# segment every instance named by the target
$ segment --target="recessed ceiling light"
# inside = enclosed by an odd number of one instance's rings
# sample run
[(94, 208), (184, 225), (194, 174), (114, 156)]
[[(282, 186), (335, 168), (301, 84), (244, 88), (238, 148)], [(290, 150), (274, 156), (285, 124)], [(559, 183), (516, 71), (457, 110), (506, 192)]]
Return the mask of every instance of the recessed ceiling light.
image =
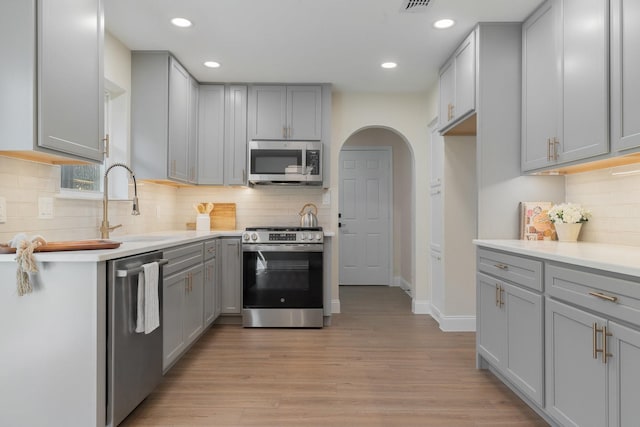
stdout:
[(179, 17), (171, 19), (171, 23), (175, 26), (180, 27), (188, 27), (192, 26), (192, 22), (189, 20), (184, 18), (180, 18)]
[(455, 21), (451, 19), (442, 19), (437, 21), (433, 23), (434, 28), (439, 29), (444, 29), (449, 28), (455, 25)]
[(389, 69), (396, 68), (397, 66), (398, 65), (394, 62), (384, 62), (386, 63), (382, 63), (381, 66), (382, 68)]
[(221, 64), (215, 61), (206, 61), (205, 63), (204, 61), (204, 66), (208, 67), (209, 68), (218, 68), (222, 65)]

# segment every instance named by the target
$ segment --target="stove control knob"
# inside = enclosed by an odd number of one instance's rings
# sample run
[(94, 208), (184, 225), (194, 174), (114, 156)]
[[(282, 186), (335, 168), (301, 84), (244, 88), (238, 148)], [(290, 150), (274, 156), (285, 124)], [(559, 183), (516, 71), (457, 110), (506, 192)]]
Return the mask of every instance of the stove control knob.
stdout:
[(317, 233), (315, 234), (315, 238), (317, 241), (321, 241), (323, 239), (323, 235), (321, 233)]
[(248, 233), (244, 233), (243, 236), (243, 240), (245, 241), (249, 241), (250, 237)]
[(307, 238), (307, 233), (303, 233), (305, 232), (301, 233), (300, 234), (300, 240), (305, 241)]
[(252, 233), (251, 235), (251, 239), (252, 241), (256, 241), (258, 240), (258, 236), (257, 233)]

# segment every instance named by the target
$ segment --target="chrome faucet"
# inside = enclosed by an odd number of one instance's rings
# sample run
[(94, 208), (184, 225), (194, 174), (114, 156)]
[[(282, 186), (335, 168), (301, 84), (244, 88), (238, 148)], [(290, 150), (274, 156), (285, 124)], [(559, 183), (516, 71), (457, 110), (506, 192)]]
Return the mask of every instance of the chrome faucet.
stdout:
[(103, 218), (100, 229), (102, 239), (109, 239), (109, 232), (123, 225), (119, 224), (114, 226), (109, 226), (108, 217), (108, 173), (115, 167), (123, 167), (129, 172), (133, 180), (134, 186), (133, 208), (132, 215), (140, 215), (138, 208), (137, 185), (135, 176), (133, 172), (129, 167), (122, 163), (114, 163), (104, 172), (103, 193)]

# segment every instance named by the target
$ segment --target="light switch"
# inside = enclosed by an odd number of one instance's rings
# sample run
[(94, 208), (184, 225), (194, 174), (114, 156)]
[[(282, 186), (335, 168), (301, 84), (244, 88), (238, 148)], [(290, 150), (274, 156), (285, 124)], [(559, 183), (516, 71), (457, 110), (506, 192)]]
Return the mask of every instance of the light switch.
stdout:
[(39, 197), (38, 202), (38, 217), (42, 219), (50, 219), (54, 217), (54, 199), (51, 197)]
[(7, 221), (7, 211), (6, 198), (2, 197), (0, 197), (0, 223), (6, 223)]

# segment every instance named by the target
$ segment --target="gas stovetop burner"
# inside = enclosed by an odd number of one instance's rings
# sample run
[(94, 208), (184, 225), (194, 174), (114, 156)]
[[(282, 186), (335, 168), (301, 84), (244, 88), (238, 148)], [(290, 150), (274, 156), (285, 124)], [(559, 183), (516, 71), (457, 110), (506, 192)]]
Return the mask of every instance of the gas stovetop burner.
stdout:
[(246, 227), (246, 231), (262, 231), (285, 232), (289, 232), (310, 231), (322, 231), (322, 227), (309, 227), (287, 226), (258, 226), (256, 227)]

